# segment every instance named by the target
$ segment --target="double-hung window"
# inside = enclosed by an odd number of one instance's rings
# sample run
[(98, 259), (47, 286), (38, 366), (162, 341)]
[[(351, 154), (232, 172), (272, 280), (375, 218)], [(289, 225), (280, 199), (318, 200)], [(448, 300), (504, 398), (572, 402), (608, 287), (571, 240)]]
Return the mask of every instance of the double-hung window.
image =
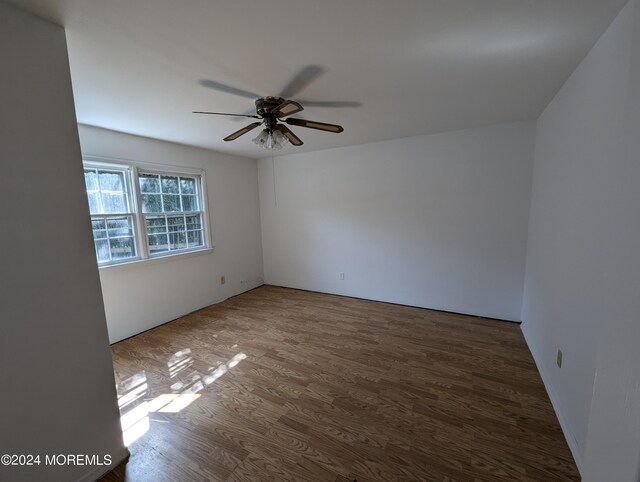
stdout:
[(202, 214), (198, 192), (198, 178), (193, 176), (174, 175), (144, 172), (138, 174), (141, 197), (142, 210), (150, 254), (164, 253), (202, 247), (204, 242), (203, 231)]
[(204, 192), (204, 173), (199, 171), (184, 172), (167, 168), (157, 169), (153, 167), (89, 161), (85, 161), (84, 173), (92, 225), (95, 249), (99, 265), (108, 265), (207, 249), (206, 206)]
[(134, 222), (134, 213), (131, 196), (131, 184), (127, 169), (114, 166), (95, 167), (86, 165), (84, 172), (92, 225), (96, 255), (99, 263), (108, 263), (137, 257), (136, 240)]

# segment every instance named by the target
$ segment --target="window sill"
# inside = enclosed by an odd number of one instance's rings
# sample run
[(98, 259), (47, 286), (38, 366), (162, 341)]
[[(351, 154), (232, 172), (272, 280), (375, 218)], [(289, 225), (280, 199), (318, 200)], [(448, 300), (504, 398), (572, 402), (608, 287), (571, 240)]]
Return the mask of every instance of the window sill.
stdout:
[(99, 266), (98, 267), (100, 271), (105, 270), (110, 271), (125, 268), (141, 267), (164, 263), (171, 261), (206, 255), (213, 253), (215, 246), (213, 247), (178, 253), (158, 256), (152, 258), (140, 259), (115, 264)]

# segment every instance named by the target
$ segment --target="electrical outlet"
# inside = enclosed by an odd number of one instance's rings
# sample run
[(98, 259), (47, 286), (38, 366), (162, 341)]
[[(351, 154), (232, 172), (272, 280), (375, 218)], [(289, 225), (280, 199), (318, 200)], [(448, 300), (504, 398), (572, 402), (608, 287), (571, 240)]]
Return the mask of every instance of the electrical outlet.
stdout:
[(345, 274), (344, 272), (340, 272), (340, 275), (339, 273), (340, 280), (345, 280)]
[(225, 276), (221, 276), (220, 281), (223, 286), (226, 282), (226, 280)]
[(558, 349), (557, 354), (557, 364), (560, 369), (562, 366), (562, 360), (563, 356), (562, 351)]

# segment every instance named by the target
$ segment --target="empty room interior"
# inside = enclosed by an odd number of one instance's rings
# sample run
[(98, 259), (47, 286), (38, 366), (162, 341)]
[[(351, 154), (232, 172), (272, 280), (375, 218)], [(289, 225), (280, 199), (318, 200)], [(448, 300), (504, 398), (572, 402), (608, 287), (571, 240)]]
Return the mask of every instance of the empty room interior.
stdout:
[(241, 0), (212, 2), (193, 0), (0, 0), (0, 196), (2, 200), (0, 481), (542, 481), (639, 482), (640, 474), (640, 0), (398, 0)]

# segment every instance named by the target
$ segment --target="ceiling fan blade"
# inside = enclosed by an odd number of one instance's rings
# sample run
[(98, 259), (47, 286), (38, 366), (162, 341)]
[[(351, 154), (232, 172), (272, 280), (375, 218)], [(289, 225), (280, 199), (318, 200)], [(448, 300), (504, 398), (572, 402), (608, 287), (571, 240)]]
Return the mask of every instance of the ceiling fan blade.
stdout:
[(239, 130), (224, 138), (223, 140), (229, 142), (227, 141), (232, 141), (252, 130), (262, 124), (261, 122), (255, 122)]
[(248, 110), (244, 112), (240, 115), (244, 116), (242, 117), (238, 116), (231, 117), (228, 119), (234, 122), (239, 122), (244, 121), (243, 117), (251, 117), (252, 116), (256, 117), (261, 119), (262, 117), (251, 114), (256, 112), (255, 107), (254, 109)]
[(278, 124), (277, 128), (284, 136), (288, 138), (288, 139), (292, 145), (299, 146), (303, 145), (303, 141), (294, 134), (289, 128), (282, 124)]
[(317, 107), (340, 108), (353, 108), (360, 107), (363, 105), (359, 102), (351, 101), (311, 101), (299, 100), (298, 102), (308, 107)]
[(260, 98), (260, 95), (247, 91), (230, 86), (208, 79), (203, 79), (199, 81), (200, 85), (219, 91), (252, 99)]
[(330, 132), (336, 133), (340, 133), (344, 131), (343, 127), (339, 125), (325, 123), (294, 118), (289, 118), (284, 121), (288, 124)]
[(294, 101), (289, 100), (285, 100), (284, 102), (271, 111), (271, 113), (276, 115), (279, 118), (281, 118), (294, 114), (303, 110), (303, 107), (298, 103)]
[(260, 117), (256, 115), (241, 114), (227, 113), (216, 112), (196, 111), (192, 111), (192, 113), (201, 114), (221, 115), (228, 116), (239, 116), (244, 117), (255, 118), (260, 119)]
[(317, 65), (310, 65), (305, 67), (299, 72), (294, 77), (282, 90), (279, 95), (279, 97), (288, 98), (295, 96), (305, 88), (318, 77), (323, 74), (326, 70), (325, 68)]

